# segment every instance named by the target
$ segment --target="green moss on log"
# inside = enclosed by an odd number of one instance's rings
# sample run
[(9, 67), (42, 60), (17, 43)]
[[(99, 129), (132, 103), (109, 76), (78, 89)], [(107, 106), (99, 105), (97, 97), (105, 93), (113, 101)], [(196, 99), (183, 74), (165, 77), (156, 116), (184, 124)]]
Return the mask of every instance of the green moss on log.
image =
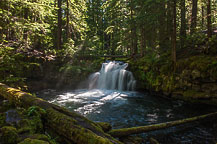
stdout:
[(48, 142), (41, 140), (36, 139), (26, 138), (25, 140), (17, 144), (50, 144)]
[(56, 105), (52, 104), (49, 103), (41, 99), (16, 89), (12, 88), (0, 83), (0, 95), (19, 106), (26, 108), (28, 108), (32, 106), (38, 106), (46, 110), (46, 114), (42, 115), (44, 120), (45, 120), (45, 126), (48, 127), (54, 131), (60, 136), (63, 137), (69, 141), (73, 143), (102, 144), (108, 144), (115, 143), (113, 144), (118, 144), (122, 143), (118, 141), (109, 135), (103, 132), (102, 128), (95, 123), (80, 115), (74, 112), (70, 112), (64, 108), (62, 108)]

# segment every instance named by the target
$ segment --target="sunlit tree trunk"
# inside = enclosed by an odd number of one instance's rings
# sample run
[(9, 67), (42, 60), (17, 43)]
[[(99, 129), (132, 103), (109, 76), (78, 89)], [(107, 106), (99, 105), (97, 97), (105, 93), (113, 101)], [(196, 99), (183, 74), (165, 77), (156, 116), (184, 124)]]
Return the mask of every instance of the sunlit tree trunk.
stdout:
[(61, 43), (62, 37), (62, 10), (61, 6), (62, 4), (62, 0), (58, 0), (58, 24), (57, 39), (57, 49), (61, 49), (61, 45), (62, 41)]
[(194, 33), (197, 25), (197, 14), (198, 4), (198, 0), (192, 0), (192, 8), (191, 23), (191, 31), (190, 31), (192, 35)]
[(183, 48), (185, 42), (186, 34), (186, 11), (185, 0), (181, 0), (181, 21), (180, 36), (181, 44), (181, 48)]
[(69, 36), (69, 0), (66, 0), (67, 5), (66, 18), (66, 40), (68, 40)]
[(208, 34), (208, 38), (211, 38), (212, 34), (212, 30), (211, 21), (211, 0), (207, 0), (207, 26)]

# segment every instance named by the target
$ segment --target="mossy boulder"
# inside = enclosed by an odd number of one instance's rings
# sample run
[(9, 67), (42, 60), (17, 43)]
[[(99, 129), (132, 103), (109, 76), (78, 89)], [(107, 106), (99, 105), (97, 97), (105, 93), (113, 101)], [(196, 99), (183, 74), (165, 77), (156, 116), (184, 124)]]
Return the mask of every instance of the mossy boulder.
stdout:
[(50, 143), (42, 140), (35, 139), (27, 138), (26, 139), (19, 143), (17, 144), (48, 144)]
[(5, 126), (1, 128), (0, 131), (0, 141), (4, 144), (13, 144), (17, 143), (18, 137), (17, 129), (13, 127), (9, 126)]

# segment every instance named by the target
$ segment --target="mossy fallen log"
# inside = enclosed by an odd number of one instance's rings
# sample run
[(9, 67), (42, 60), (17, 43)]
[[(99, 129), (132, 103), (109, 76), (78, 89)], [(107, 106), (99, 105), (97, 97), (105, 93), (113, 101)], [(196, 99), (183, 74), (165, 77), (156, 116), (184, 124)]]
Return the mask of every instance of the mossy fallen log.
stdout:
[(51, 130), (55, 131), (55, 133), (64, 138), (67, 142), (71, 143), (82, 144), (121, 144), (121, 142), (115, 139), (108, 134), (104, 133), (100, 126), (97, 124), (78, 114), (74, 112), (70, 112), (67, 110), (63, 108), (53, 104), (47, 102), (30, 94), (20, 91), (20, 90), (9, 87), (7, 85), (0, 83), (0, 95), (9, 100), (9, 101), (17, 106), (27, 108), (31, 106), (38, 106), (46, 110), (46, 113), (44, 117), (45, 121), (45, 126), (50, 128)]
[(171, 127), (174, 126), (175, 126), (187, 123), (204, 119), (209, 117), (216, 116), (217, 116), (217, 112), (213, 112), (215, 113), (211, 113), (203, 115), (193, 117), (180, 120), (179, 120), (168, 122), (157, 124), (150, 125), (144, 126), (134, 127), (130, 128), (114, 129), (108, 132), (111, 136), (116, 137), (123, 137), (135, 134), (138, 134), (152, 131), (157, 130), (158, 130)]

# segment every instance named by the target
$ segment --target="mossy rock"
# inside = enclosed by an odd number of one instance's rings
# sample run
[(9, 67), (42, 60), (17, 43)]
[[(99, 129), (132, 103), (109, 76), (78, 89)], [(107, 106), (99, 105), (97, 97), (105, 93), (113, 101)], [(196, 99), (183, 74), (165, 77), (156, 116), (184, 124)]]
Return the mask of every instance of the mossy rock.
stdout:
[(0, 141), (4, 144), (13, 144), (17, 143), (18, 137), (17, 129), (13, 127), (9, 126), (5, 126), (1, 128), (0, 131)]
[(18, 133), (20, 134), (27, 133), (32, 134), (36, 131), (32, 128), (30, 120), (26, 119), (21, 119), (23, 120), (19, 121), (18, 126), (19, 130), (18, 128)]
[(5, 113), (0, 113), (0, 127), (3, 127), (5, 125), (6, 115)]
[(48, 136), (47, 136), (43, 134), (35, 134), (30, 137), (32, 139), (36, 139), (45, 141), (49, 141), (49, 140)]
[(15, 107), (13, 104), (12, 104), (7, 100), (2, 100), (1, 104), (0, 105), (0, 112), (4, 112)]
[(192, 90), (186, 90), (188, 91), (184, 91), (183, 94), (184, 99), (188, 100), (193, 99), (207, 99), (211, 98), (210, 94), (208, 93), (203, 92), (199, 92)]
[[(42, 114), (43, 115), (47, 114), (45, 113), (47, 112), (43, 109), (37, 106), (34, 106), (30, 107), (26, 112), (26, 116), (27, 114), (28, 120), (26, 122), (26, 127), (29, 127), (29, 124), (32, 130), (32, 133), (42, 132), (43, 130)], [(28, 121), (30, 122), (27, 122)]]
[(25, 140), (17, 144), (50, 144), (48, 142), (41, 140), (36, 139), (26, 138)]

